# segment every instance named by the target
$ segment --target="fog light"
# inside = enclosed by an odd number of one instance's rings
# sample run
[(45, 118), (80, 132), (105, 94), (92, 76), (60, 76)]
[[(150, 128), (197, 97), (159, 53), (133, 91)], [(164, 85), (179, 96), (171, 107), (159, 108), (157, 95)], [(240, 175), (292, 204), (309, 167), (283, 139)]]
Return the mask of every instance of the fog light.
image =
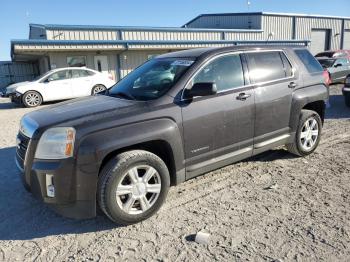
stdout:
[(55, 190), (53, 180), (53, 175), (50, 174), (46, 174), (46, 186), (47, 196), (50, 197), (55, 197)]

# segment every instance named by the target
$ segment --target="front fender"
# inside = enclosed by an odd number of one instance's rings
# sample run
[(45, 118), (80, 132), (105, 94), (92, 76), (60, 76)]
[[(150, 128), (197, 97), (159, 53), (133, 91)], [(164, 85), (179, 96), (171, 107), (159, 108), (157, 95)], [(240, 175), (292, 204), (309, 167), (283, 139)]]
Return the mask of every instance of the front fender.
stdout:
[(177, 125), (173, 120), (166, 118), (161, 119), (157, 119), (144, 121), (111, 128), (95, 132), (87, 135), (82, 138), (78, 147), (78, 167), (84, 172), (92, 172), (97, 175), (104, 158), (112, 152), (124, 148), (151, 141), (159, 140), (167, 142), (171, 149), (173, 154), (174, 162), (176, 171), (184, 170), (184, 156), (181, 132)]

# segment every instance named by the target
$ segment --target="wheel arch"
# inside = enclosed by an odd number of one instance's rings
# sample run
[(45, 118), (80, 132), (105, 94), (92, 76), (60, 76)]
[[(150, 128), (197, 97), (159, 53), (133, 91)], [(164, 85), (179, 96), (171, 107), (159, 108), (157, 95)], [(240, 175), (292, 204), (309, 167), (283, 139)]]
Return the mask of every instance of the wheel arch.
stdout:
[(316, 112), (320, 115), (323, 124), (325, 115), (326, 102), (329, 98), (329, 91), (327, 87), (322, 84), (310, 86), (296, 90), (293, 94), (290, 121), (290, 125), (292, 132), (296, 132), (299, 121), (300, 114), (302, 109), (312, 110)]
[(152, 153), (156, 155), (162, 159), (168, 168), (170, 176), (171, 185), (176, 185), (176, 172), (174, 155), (171, 146), (167, 141), (163, 140), (152, 140), (136, 144), (121, 148), (116, 149), (106, 154), (102, 160), (99, 170), (99, 175), (103, 168), (112, 158), (121, 153), (132, 150), (144, 150)]
[(78, 166), (82, 167), (90, 173), (92, 172), (98, 175), (105, 164), (115, 155), (130, 150), (141, 149), (153, 153), (162, 159), (168, 167), (171, 178), (171, 185), (177, 184), (185, 180), (184, 155), (181, 132), (176, 123), (170, 119), (154, 119), (122, 126), (110, 128), (83, 135), (79, 139), (77, 149)]

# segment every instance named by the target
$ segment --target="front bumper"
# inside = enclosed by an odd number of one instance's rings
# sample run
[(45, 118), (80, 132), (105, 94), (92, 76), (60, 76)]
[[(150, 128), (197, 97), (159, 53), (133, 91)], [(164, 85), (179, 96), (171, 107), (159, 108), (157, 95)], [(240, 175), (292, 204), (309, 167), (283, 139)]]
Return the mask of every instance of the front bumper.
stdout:
[[(75, 171), (75, 162), (73, 158), (60, 160), (44, 160), (34, 159), (30, 169), (21, 167), (17, 155), (16, 157), (16, 163), (21, 172), (21, 178), (24, 185), (27, 190), (31, 191), (34, 196), (52, 208), (59, 214), (66, 217), (80, 219), (91, 218), (96, 216), (96, 188), (97, 180), (95, 176)], [(47, 184), (46, 176), (51, 174), (55, 193), (53, 197), (49, 197), (47, 190)]]

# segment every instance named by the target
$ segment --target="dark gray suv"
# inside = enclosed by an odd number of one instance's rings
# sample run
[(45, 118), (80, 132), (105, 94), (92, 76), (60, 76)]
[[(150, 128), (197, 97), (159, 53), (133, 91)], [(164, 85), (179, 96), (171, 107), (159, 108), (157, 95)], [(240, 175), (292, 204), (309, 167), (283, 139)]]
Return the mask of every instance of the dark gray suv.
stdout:
[(25, 187), (65, 217), (90, 218), (96, 215), (97, 205), (113, 221), (120, 224), (136, 223), (151, 216), (160, 208), (166, 197), (170, 185), (175, 185), (202, 174), (282, 145), (295, 155), (304, 156), (313, 152), (319, 143), (325, 110), (325, 102), (328, 98), (328, 90), (322, 67), (306, 49), (298, 47), (235, 46), (237, 47), (197, 49), (165, 54), (148, 61), (136, 69), (103, 94), (65, 102), (29, 113), (22, 118), (17, 140), (16, 162)]

